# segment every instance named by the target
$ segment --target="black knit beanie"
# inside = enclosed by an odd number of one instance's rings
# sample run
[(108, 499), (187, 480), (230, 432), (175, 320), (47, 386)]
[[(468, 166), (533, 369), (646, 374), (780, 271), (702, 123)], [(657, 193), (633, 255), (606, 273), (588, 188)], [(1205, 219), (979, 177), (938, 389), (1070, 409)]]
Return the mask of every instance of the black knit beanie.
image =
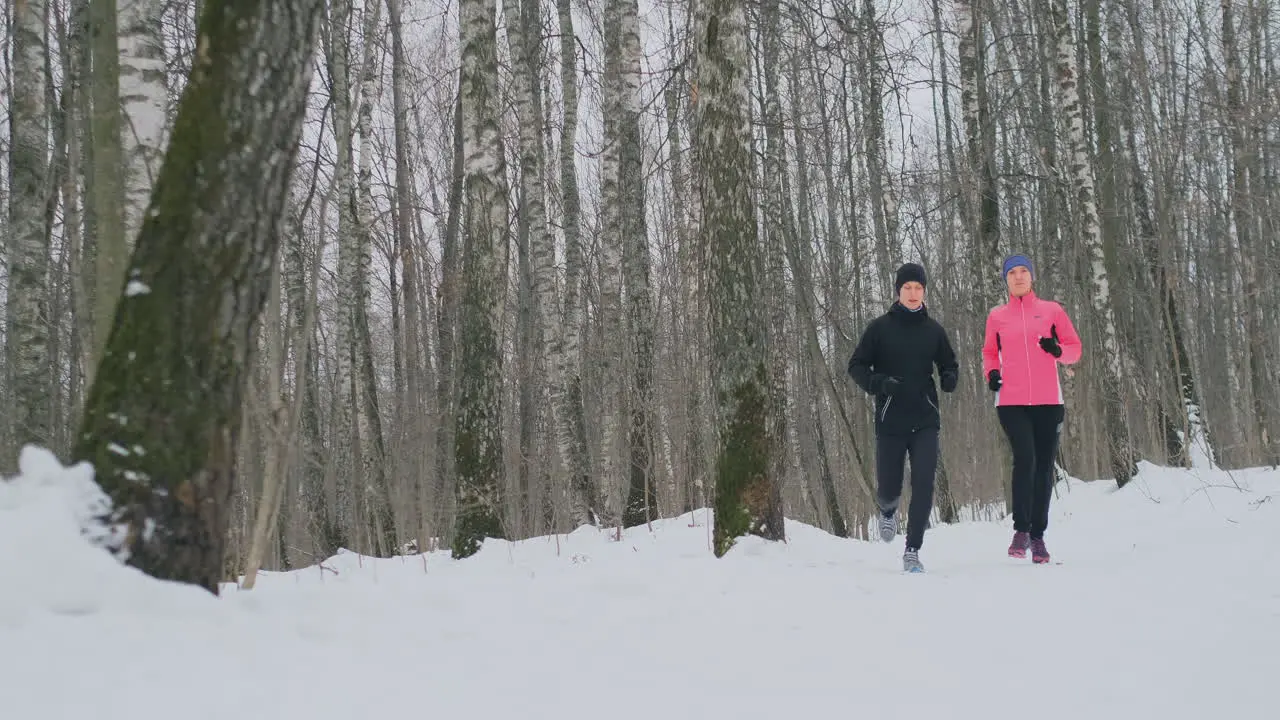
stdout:
[(908, 282), (914, 281), (918, 282), (923, 286), (927, 287), (925, 270), (921, 265), (914, 263), (905, 263), (896, 272), (894, 288), (895, 295), (899, 294), (902, 286)]

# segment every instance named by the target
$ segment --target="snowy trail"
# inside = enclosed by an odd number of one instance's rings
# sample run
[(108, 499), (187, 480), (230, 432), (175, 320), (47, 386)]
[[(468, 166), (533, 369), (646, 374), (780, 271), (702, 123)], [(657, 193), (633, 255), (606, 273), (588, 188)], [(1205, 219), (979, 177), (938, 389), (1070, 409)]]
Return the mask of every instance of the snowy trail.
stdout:
[(343, 554), (314, 569), (262, 576), (257, 590), (213, 598), (200, 591), (151, 581), (87, 546), (75, 533), (75, 475), (43, 464), (0, 492), (0, 706), (13, 718), (304, 718), (401, 717), (681, 719), (856, 716), (1010, 719), (1275, 717), (1270, 684), (1280, 670), (1280, 563), (1267, 560), (1280, 535), (1280, 473), (1191, 473), (1144, 466), (1138, 481), (1119, 493), (1109, 483), (1076, 483), (1057, 501), (1048, 539), (1059, 565), (1040, 567), (1003, 557), (1010, 533), (1005, 524), (971, 523), (932, 529), (922, 553), (928, 574), (901, 574), (901, 545), (842, 540), (792, 521), (787, 545), (746, 540), (726, 559), (710, 557), (703, 511), (630, 532), (621, 543), (589, 529), (555, 539), (490, 543), (468, 562), (421, 556), (380, 561)]

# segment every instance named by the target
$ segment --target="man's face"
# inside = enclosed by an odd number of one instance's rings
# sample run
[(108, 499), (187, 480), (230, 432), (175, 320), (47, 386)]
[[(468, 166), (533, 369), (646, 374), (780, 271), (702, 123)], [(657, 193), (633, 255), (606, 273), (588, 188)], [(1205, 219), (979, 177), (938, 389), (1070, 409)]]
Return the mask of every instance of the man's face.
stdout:
[(910, 281), (903, 284), (899, 292), (899, 302), (909, 309), (915, 310), (922, 305), (925, 293), (924, 287), (921, 283), (914, 281)]

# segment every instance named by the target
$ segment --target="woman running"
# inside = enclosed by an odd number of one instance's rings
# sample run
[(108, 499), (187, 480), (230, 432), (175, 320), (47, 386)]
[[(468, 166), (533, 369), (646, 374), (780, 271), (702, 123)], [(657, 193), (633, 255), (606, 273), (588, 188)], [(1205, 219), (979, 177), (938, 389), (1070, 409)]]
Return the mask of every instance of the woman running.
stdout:
[(983, 370), (989, 389), (996, 393), (997, 414), (1013, 453), (1012, 488), (1014, 535), (1007, 554), (1024, 559), (1029, 546), (1034, 563), (1047, 563), (1051, 559), (1044, 541), (1048, 520), (1056, 457), (1065, 411), (1057, 364), (1071, 365), (1081, 358), (1082, 346), (1068, 313), (1057, 303), (1037, 297), (1032, 288), (1034, 278), (1033, 265), (1027, 256), (1015, 253), (1004, 260), (1003, 271), (1009, 294), (1009, 301), (992, 309), (987, 318), (983, 351)]

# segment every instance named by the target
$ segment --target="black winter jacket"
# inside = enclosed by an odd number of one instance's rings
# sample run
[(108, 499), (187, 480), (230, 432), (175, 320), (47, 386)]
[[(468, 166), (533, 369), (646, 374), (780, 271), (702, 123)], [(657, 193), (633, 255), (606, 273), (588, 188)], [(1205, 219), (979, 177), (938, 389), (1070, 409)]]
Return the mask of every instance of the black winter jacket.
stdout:
[[(958, 379), (958, 362), (945, 329), (929, 315), (925, 307), (914, 313), (895, 301), (889, 311), (873, 320), (865, 330), (849, 362), (848, 372), (862, 389), (875, 397), (876, 434), (904, 434), (927, 428), (940, 428), (941, 421), (938, 409), (938, 397), (933, 378), (934, 366), (937, 366), (941, 387), (944, 392), (954, 392)], [(898, 383), (892, 394), (886, 393), (885, 378), (896, 378)]]

